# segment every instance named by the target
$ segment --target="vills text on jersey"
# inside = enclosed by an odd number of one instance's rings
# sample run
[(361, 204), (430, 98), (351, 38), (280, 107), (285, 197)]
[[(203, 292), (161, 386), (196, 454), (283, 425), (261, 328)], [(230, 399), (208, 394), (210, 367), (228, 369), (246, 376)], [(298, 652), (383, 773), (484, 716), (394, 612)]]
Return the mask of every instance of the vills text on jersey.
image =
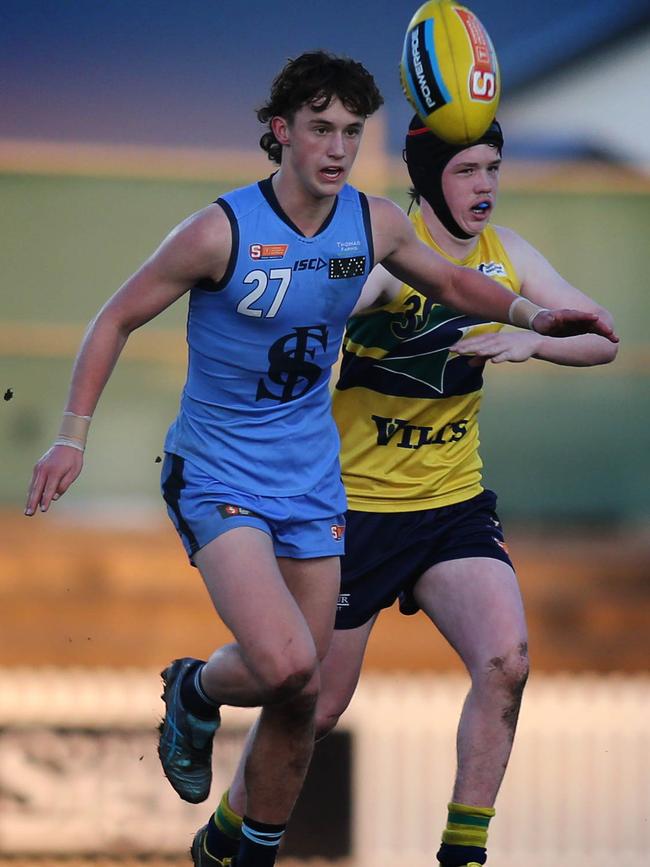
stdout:
[(389, 418), (377, 415), (372, 415), (372, 420), (375, 424), (377, 429), (377, 446), (383, 446), (394, 445), (399, 448), (408, 449), (418, 449), (424, 446), (443, 445), (459, 441), (466, 435), (469, 419), (460, 419), (446, 423), (438, 429), (428, 426), (411, 424), (407, 420), (398, 418)]

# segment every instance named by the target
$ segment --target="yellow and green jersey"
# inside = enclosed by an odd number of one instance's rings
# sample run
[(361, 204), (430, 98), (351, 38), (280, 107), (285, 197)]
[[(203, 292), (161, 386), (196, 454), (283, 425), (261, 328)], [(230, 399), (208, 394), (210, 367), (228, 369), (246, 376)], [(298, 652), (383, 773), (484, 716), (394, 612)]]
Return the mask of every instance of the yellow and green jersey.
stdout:
[[(478, 419), (483, 383), (483, 367), (469, 365), (469, 358), (448, 351), (461, 338), (500, 330), (502, 325), (460, 313), (435, 303), (404, 283), (396, 299), (350, 319), (345, 336), (340, 376), (334, 392), (333, 408), (341, 439), (341, 467), (350, 509), (379, 512), (409, 511), (439, 507), (463, 501), (482, 492)], [(456, 260), (442, 252), (431, 236), (418, 209), (411, 217), (419, 238), (450, 261), (479, 270), (519, 294), (520, 282), (498, 235), (494, 228), (487, 226), (473, 251), (463, 260)]]

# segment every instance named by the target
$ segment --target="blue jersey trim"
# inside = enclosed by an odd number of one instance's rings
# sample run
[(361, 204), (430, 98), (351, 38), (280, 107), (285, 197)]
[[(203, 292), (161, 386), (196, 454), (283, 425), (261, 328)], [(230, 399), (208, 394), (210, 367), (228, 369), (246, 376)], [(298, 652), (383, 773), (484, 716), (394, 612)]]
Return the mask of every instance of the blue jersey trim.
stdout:
[(369, 262), (368, 273), (371, 271), (375, 263), (374, 246), (372, 228), (369, 205), (367, 197), (364, 193), (358, 191), (363, 220), (368, 248)]
[[(223, 210), (229, 221), (231, 229), (231, 250), (229, 260), (224, 274), (218, 282), (213, 282), (210, 291), (218, 291), (224, 288), (228, 283), (232, 277), (236, 266), (239, 249), (239, 226), (238, 221), (230, 204), (224, 198), (219, 198), (216, 202)], [(201, 285), (200, 288), (207, 288)]]
[(191, 553), (196, 552), (200, 546), (196, 536), (182, 514), (180, 508), (181, 492), (186, 485), (183, 473), (185, 461), (180, 455), (170, 454), (171, 462), (170, 474), (163, 480), (162, 485), (163, 496), (167, 504), (174, 515), (179, 533), (186, 539)]
[[(302, 231), (298, 228), (283, 210), (279, 203), (272, 185), (272, 176), (258, 182), (259, 189), (267, 202), (277, 216), (296, 233), (302, 237), (306, 237)], [(314, 235), (308, 237), (316, 237), (325, 231), (332, 221), (337, 210), (338, 202), (338, 195), (327, 217)]]

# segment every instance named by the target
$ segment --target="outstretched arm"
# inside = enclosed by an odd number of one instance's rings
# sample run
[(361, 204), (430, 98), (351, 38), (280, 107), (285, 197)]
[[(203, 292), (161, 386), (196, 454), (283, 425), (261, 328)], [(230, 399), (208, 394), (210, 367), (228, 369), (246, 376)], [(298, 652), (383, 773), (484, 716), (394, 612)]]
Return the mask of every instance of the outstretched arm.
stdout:
[(533, 330), (541, 334), (562, 337), (586, 333), (599, 334), (614, 342), (619, 341), (610, 325), (601, 319), (598, 313), (572, 309), (544, 309), (528, 299), (519, 296), (477, 271), (451, 264), (417, 239), (411, 224), (403, 211), (386, 199), (370, 198), (370, 204), (376, 257), (392, 275), (436, 301), (459, 311)]
[[(489, 359), (496, 363), (505, 361), (522, 362), (532, 357), (561, 365), (578, 366), (589, 366), (610, 363), (617, 355), (617, 344), (598, 334), (583, 334), (563, 339), (535, 334), (502, 332), (498, 334), (488, 334), (464, 340), (452, 348), (460, 354), (476, 356), (481, 362)], [(510, 229), (496, 227), (498, 232), (522, 282), (521, 295), (544, 307), (568, 306), (597, 314), (601, 321), (613, 329), (613, 321), (610, 313), (564, 279), (536, 249)]]
[(216, 205), (210, 206), (179, 225), (135, 274), (130, 277), (102, 308), (88, 327), (73, 367), (72, 378), (60, 433), (53, 445), (35, 464), (24, 513), (31, 516), (39, 508), (44, 511), (69, 488), (82, 469), (86, 432), (96, 405), (131, 332), (152, 319), (185, 293), (201, 277), (211, 277), (218, 281), (224, 272), (230, 252), (230, 227), (223, 211)]
[(562, 338), (550, 337), (531, 332), (519, 331), (510, 331), (480, 335), (464, 339), (449, 348), (460, 355), (474, 356), (480, 364), (488, 360), (494, 363), (511, 362), (523, 362), (532, 358), (548, 361), (559, 365), (583, 367), (610, 363), (616, 357), (617, 345), (598, 335), (588, 334)]

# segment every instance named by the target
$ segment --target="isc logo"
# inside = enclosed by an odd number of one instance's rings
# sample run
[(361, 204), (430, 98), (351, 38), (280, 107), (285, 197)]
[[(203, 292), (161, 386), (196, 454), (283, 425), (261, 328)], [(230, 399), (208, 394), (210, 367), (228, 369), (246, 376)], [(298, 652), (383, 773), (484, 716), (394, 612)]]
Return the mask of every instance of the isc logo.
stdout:
[(318, 258), (302, 259), (295, 262), (293, 267), (293, 271), (300, 271), (309, 270), (318, 271), (327, 266), (327, 263), (320, 257)]

